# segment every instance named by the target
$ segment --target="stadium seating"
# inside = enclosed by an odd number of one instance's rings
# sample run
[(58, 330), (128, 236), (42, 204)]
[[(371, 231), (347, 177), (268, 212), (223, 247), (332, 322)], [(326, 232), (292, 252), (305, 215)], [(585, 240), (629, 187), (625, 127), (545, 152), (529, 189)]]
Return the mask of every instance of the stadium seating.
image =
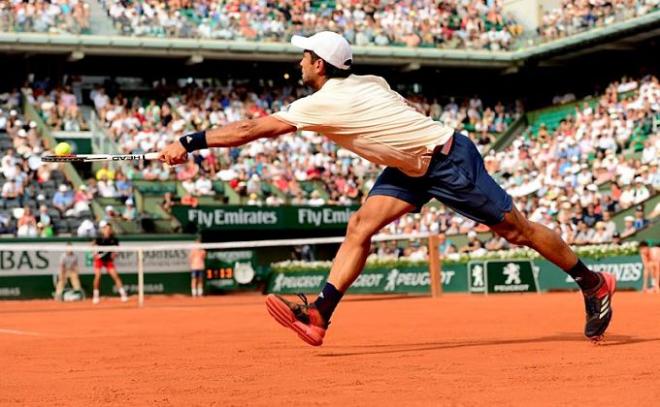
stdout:
[(659, 3), (654, 0), (626, 0), (604, 1), (562, 0), (560, 6), (545, 11), (539, 29), (542, 40), (550, 40), (568, 36), (583, 31), (639, 16), (658, 10)]
[(35, 32), (58, 34), (62, 33), (85, 34), (90, 33), (90, 22), (89, 3), (85, 0), (60, 0), (56, 2), (44, 0), (35, 0), (33, 1), (4, 1), (0, 3), (0, 31)]
[[(647, 77), (640, 80), (627, 80), (610, 84), (603, 96), (554, 106), (526, 113), (529, 127), (507, 148), (488, 152), (485, 159), (488, 169), (514, 195), (517, 205), (532, 218), (561, 231), (570, 242), (581, 217), (566, 218), (567, 206), (585, 209), (591, 202), (602, 217), (601, 197), (611, 196), (613, 202), (609, 208), (618, 229), (634, 206), (642, 204), (646, 214), (650, 213), (658, 193), (657, 161), (645, 159), (646, 172), (642, 172), (640, 145), (658, 142), (650, 121), (653, 111), (646, 111), (630, 123), (630, 130), (620, 134), (616, 144), (593, 148), (578, 144), (577, 133), (587, 140), (594, 137), (592, 128), (586, 125), (596, 118), (639, 109), (639, 100), (659, 92), (657, 78)], [(175, 203), (188, 200), (197, 205), (243, 204), (248, 205), (305, 204), (316, 198), (319, 202), (345, 204), (360, 203), (378, 173), (377, 168), (311, 133), (285, 136), (277, 141), (256, 142), (242, 148), (219, 150), (195, 155), (188, 167), (182, 167), (170, 172), (155, 162), (149, 167), (125, 167), (118, 171), (129, 175), (132, 192), (124, 196), (95, 197), (101, 218), (112, 219), (123, 233), (140, 233), (146, 230), (171, 230), (175, 225), (162, 200), (168, 192)], [(207, 126), (267, 113), (286, 104), (290, 99), (270, 99), (270, 103), (244, 89), (237, 93), (215, 93), (214, 89), (190, 89), (169, 96), (167, 104), (133, 102), (131, 109), (125, 110), (123, 100), (107, 98), (97, 110), (108, 130), (108, 137), (116, 138), (123, 152), (141, 152), (143, 145), (150, 149), (198, 126)], [(385, 228), (390, 234), (435, 230), (462, 235), (471, 230), (487, 230), (469, 220), (448, 212), (441, 207), (433, 206), (420, 214), (407, 216)], [(411, 100), (423, 112), (462, 129), (479, 127), (488, 110), (476, 99), (439, 105), (414, 96)], [(26, 193), (43, 195), (51, 200), (64, 176), (55, 170), (49, 179)], [(53, 216), (55, 232), (70, 233), (81, 223), (75, 218), (60, 218)], [(195, 188), (201, 172), (210, 177), (212, 196), (200, 195)], [(128, 221), (121, 218), (127, 198), (136, 202), (139, 212), (137, 219)], [(633, 182), (638, 176), (645, 177), (637, 198), (615, 204), (621, 193), (637, 193)], [(52, 100), (57, 108), (59, 98), (52, 98), (53, 92), (35, 92), (32, 101), (39, 107), (44, 100)], [(187, 105), (210, 105), (204, 99), (217, 107), (190, 115)], [(495, 108), (507, 126), (516, 113)], [(3, 208), (13, 209), (22, 206), (18, 200), (2, 200)], [(168, 111), (174, 112), (164, 128), (160, 121)], [(92, 101), (104, 99), (103, 93), (98, 89), (91, 96)], [(561, 167), (561, 178), (551, 174), (554, 166)], [(545, 160), (531, 160), (524, 157), (545, 155)], [(614, 167), (607, 163), (612, 159), (623, 160)], [(0, 142), (10, 143), (10, 138), (0, 135)], [(186, 121), (186, 117), (202, 120), (194, 123)], [(656, 169), (654, 174), (647, 171), (649, 166)], [(588, 203), (583, 196), (592, 196)]]

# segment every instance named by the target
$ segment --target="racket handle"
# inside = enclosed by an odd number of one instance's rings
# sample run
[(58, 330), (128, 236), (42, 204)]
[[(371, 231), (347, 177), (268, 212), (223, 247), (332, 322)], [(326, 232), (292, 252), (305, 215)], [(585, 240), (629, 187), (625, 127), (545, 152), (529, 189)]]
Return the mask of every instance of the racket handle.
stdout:
[(159, 156), (159, 153), (155, 152), (150, 152), (152, 153), (148, 153), (144, 154), (144, 159), (147, 160), (157, 160)]

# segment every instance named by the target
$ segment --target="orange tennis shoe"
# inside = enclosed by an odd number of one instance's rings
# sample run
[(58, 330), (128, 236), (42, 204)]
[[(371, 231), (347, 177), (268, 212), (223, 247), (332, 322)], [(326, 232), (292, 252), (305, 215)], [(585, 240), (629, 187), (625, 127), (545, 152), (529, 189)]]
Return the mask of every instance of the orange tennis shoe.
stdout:
[(328, 324), (324, 321), (322, 316), (313, 304), (309, 304), (304, 294), (298, 294), (304, 304), (295, 303), (273, 294), (269, 294), (266, 299), (266, 305), (269, 313), (279, 324), (296, 332), (301, 339), (312, 346), (321, 346)]

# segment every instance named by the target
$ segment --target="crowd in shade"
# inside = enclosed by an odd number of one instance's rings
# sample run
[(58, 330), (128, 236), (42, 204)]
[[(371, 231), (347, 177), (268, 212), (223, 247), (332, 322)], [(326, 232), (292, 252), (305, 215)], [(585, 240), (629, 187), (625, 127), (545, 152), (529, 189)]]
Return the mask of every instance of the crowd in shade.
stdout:
[[(520, 106), (506, 108), (501, 102), (487, 108), (479, 98), (437, 100), (407, 95), (417, 109), (466, 133), (482, 148), (487, 169), (513, 197), (518, 208), (533, 220), (547, 225), (573, 244), (608, 242), (631, 235), (657, 217), (659, 211), (642, 210), (647, 200), (660, 190), (660, 172), (658, 168), (660, 136), (652, 125), (660, 116), (660, 86), (656, 77), (649, 76), (638, 80), (624, 78), (611, 84), (600, 97), (580, 106), (552, 131), (542, 125), (536, 133), (527, 132), (502, 151), (487, 150), (489, 140), (519, 113)], [(226, 149), (208, 149), (194, 153), (187, 165), (167, 167), (156, 161), (122, 169), (102, 168), (89, 183), (90, 197), (120, 198), (126, 207), (122, 213), (106, 207), (106, 218), (136, 219), (132, 180), (179, 181), (185, 193), (180, 196), (168, 194), (163, 200), (166, 210), (176, 203), (196, 205), (203, 196), (219, 196), (213, 185), (221, 183), (234, 190), (245, 205), (345, 205), (360, 204), (373, 184), (380, 169), (313, 132), (303, 132), (274, 139), (258, 140), (242, 147)], [(188, 132), (223, 125), (237, 120), (260, 117), (281, 109), (307, 92), (303, 88), (270, 86), (257, 89), (244, 83), (215, 84), (194, 81), (182, 85), (163, 100), (126, 97), (119, 90), (110, 95), (99, 85), (88, 95), (108, 134), (124, 154), (157, 151), (176, 138)], [(417, 214), (410, 214), (384, 228), (383, 232), (393, 234), (436, 231), (449, 235), (488, 230), (440, 205), (432, 205)], [(65, 87), (48, 90), (33, 86), (31, 101), (45, 112), (58, 110), (62, 97), (72, 93)], [(453, 248), (458, 251), (476, 249), (481, 246), (495, 249), (507, 247), (506, 241), (479, 242), (476, 236), (471, 235), (472, 246)], [(618, 211), (634, 207), (633, 215), (626, 220), (624, 229), (618, 228), (611, 219)]]
[(3, 0), (0, 4), (0, 31), (33, 32), (58, 34), (63, 33), (82, 34), (89, 33), (90, 25), (90, 11), (88, 2), (84, 0)]
[(141, 1), (103, 0), (109, 15), (122, 33), (135, 36), (195, 37), (231, 40), (266, 41), (287, 41), (294, 34), (311, 34), (325, 29), (341, 33), (354, 45), (430, 47), (506, 50), (510, 48), (515, 37), (521, 34), (523, 28), (502, 11), (502, 0), (420, 0), (386, 1), (324, 0), (279, 1), (155, 0)]
[(31, 99), (30, 101), (37, 109), (46, 124), (51, 130), (72, 132), (89, 130), (89, 127), (81, 112), (78, 101), (81, 100), (81, 94), (76, 95), (70, 86), (57, 86), (51, 89), (46, 81), (32, 83), (30, 87), (25, 89)]
[[(613, 242), (632, 235), (660, 216), (660, 208), (645, 208), (645, 202), (660, 191), (660, 171), (658, 167), (660, 152), (660, 133), (653, 129), (654, 121), (660, 120), (660, 85), (656, 77), (649, 76), (639, 80), (625, 79), (611, 84), (595, 104), (587, 104), (577, 107), (574, 115), (567, 117), (552, 133), (542, 126), (537, 134), (529, 134), (514, 141), (511, 146), (500, 152), (490, 151), (484, 159), (488, 170), (514, 198), (515, 205), (533, 221), (539, 222), (558, 232), (569, 243), (579, 245)], [(408, 215), (385, 228), (391, 234), (436, 231), (443, 231), (448, 235), (473, 231), (486, 231), (485, 227), (465, 218), (451, 214), (443, 208), (430, 207), (418, 214)], [(470, 251), (480, 248), (497, 249), (509, 247), (505, 240), (496, 238), (489, 242), (480, 242), (474, 233), (470, 240), (475, 244), (462, 249)], [(623, 229), (617, 228), (612, 218), (615, 213), (632, 207), (633, 214), (625, 217)]]
[[(372, 164), (337, 146), (313, 131), (283, 136), (275, 140), (258, 140), (240, 148), (222, 149), (208, 149), (192, 155), (189, 163), (175, 168), (165, 166), (155, 161), (144, 167), (131, 168), (125, 175), (132, 179), (138, 177), (148, 180), (178, 180), (189, 195), (184, 201), (195, 202), (195, 197), (217, 194), (212, 186), (215, 181), (226, 182), (249, 205), (313, 204), (358, 204), (373, 184), (379, 169)], [(306, 90), (299, 87), (272, 87), (261, 91), (239, 84), (212, 86), (200, 86), (190, 84), (162, 101), (128, 98), (119, 93), (111, 97), (101, 86), (91, 92), (90, 97), (111, 138), (123, 153), (139, 153), (159, 150), (168, 143), (187, 132), (219, 126), (242, 119), (261, 117), (280, 110), (293, 100), (305, 94)], [(462, 100), (448, 99), (444, 105), (436, 100), (414, 95), (409, 101), (421, 112), (465, 131), (484, 149), (520, 112), (515, 107), (507, 108), (501, 103), (486, 107), (478, 96)], [(310, 184), (317, 185), (316, 192), (309, 189)], [(271, 187), (277, 192), (269, 194)]]
[(560, 6), (545, 11), (538, 29), (539, 33), (543, 39), (550, 40), (564, 37), (596, 27), (602, 27), (617, 22), (644, 15), (658, 10), (660, 4), (659, 0), (561, 0)]
[(11, 234), (21, 237), (50, 237), (58, 233), (83, 234), (96, 227), (91, 218), (91, 202), (93, 196), (84, 186), (74, 191), (62, 172), (62, 163), (41, 163), (41, 156), (48, 151), (45, 147), (36, 122), (25, 119), (20, 109), (20, 94), (15, 91), (0, 95), (0, 162), (0, 234)]

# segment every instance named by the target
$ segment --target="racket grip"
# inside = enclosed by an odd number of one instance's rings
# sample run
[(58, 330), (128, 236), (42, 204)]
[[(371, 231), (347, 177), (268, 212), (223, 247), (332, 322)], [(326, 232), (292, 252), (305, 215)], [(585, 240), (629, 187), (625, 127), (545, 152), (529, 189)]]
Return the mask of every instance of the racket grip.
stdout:
[(159, 153), (153, 152), (149, 153), (144, 154), (144, 159), (147, 160), (157, 160), (159, 156)]

